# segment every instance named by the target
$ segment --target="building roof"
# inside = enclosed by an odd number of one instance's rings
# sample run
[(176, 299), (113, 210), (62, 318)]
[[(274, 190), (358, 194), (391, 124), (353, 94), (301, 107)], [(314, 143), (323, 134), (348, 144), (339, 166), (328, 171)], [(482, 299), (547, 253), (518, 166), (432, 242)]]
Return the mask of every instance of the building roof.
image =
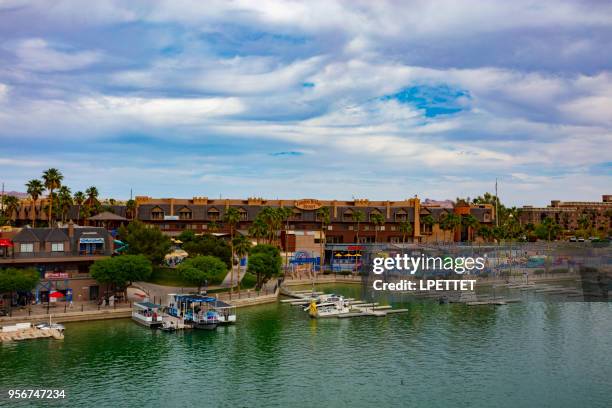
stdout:
[(56, 228), (52, 228), (48, 233), (45, 238), (45, 241), (50, 242), (60, 242), (69, 241), (69, 237), (68, 236), (63, 230), (64, 229)]
[(127, 221), (127, 218), (121, 216), (111, 212), (106, 211), (104, 212), (103, 212), (88, 218), (88, 220), (93, 221)]

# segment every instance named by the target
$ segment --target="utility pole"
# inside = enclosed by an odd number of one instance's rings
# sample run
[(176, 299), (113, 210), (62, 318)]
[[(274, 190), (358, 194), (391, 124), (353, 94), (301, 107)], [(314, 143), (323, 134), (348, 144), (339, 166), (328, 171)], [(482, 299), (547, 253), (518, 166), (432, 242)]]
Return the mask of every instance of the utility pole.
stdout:
[(499, 227), (499, 222), (498, 205), (499, 201), (498, 192), (498, 181), (496, 177), (495, 184), (495, 210), (496, 226)]

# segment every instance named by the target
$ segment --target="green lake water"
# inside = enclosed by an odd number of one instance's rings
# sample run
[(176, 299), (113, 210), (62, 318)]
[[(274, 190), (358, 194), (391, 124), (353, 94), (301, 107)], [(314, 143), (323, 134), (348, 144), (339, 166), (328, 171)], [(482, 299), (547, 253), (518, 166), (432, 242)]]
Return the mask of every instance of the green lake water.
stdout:
[[(470, 307), (455, 304), (445, 305), (425, 301), (411, 302), (401, 298), (393, 300), (393, 306), (409, 308), (409, 312), (385, 317), (313, 320), (299, 308), (277, 303), (238, 310), (238, 324), (220, 328), (216, 332), (196, 331), (165, 333), (144, 328), (127, 319), (66, 324), (65, 340), (33, 340), (0, 345), (0, 405), (20, 405), (7, 399), (6, 390), (12, 388), (65, 388), (66, 399), (50, 405), (134, 407), (148, 406), (321, 407), (608, 407), (612, 406), (612, 305), (603, 303), (570, 303), (534, 301), (498, 307)], [(324, 290), (360, 297), (360, 288), (356, 286), (323, 286)]]

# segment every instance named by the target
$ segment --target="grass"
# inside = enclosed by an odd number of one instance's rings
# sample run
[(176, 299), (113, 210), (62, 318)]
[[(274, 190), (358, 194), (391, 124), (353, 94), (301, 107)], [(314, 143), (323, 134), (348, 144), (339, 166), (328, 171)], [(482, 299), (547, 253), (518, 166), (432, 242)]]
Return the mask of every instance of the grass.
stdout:
[(155, 267), (151, 276), (148, 281), (155, 284), (163, 285), (167, 286), (184, 287), (188, 287), (192, 285), (181, 278), (176, 269), (163, 267)]

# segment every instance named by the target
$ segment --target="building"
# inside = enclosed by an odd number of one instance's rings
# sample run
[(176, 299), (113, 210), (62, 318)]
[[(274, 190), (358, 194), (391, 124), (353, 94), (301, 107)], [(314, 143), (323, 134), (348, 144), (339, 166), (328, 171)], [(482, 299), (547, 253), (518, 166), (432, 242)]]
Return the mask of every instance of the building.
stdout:
[(567, 231), (582, 229), (593, 229), (601, 232), (608, 233), (612, 227), (612, 195), (602, 195), (602, 202), (581, 202), (552, 200), (550, 206), (542, 207), (524, 206), (520, 208), (519, 215), (520, 222), (524, 225), (529, 224), (538, 225), (547, 218), (553, 219), (558, 224)]
[(98, 227), (80, 227), (71, 223), (65, 228), (17, 228), (0, 232), (0, 268), (16, 267), (21, 268), (33, 267), (40, 271), (41, 281), (36, 289), (36, 299), (40, 302), (46, 302), (50, 290), (56, 290), (66, 295), (71, 295), (76, 300), (93, 300), (98, 298), (100, 294), (98, 283), (89, 276), (89, 267), (95, 260), (107, 258), (112, 254), (113, 246), (113, 238), (106, 229)]
[[(325, 241), (330, 244), (383, 242), (400, 243), (406, 238), (407, 242), (450, 241), (467, 240), (469, 233), (465, 228), (459, 228), (455, 231), (443, 231), (438, 224), (446, 214), (454, 213), (461, 216), (472, 214), (480, 223), (490, 225), (494, 223), (494, 208), (487, 204), (450, 208), (435, 206), (422, 206), (418, 197), (400, 201), (371, 201), (367, 199), (358, 199), (350, 201), (308, 199), (288, 200), (268, 200), (261, 198), (233, 199), (209, 199), (205, 197), (195, 197), (191, 199), (157, 199), (139, 196), (136, 200), (137, 206), (137, 219), (145, 223), (156, 226), (165, 233), (171, 236), (177, 235), (184, 230), (192, 230), (197, 233), (228, 233), (230, 228), (222, 223), (225, 211), (231, 207), (236, 208), (240, 214), (239, 231), (246, 234), (249, 227), (260, 211), (266, 207), (290, 207), (293, 215), (289, 218), (287, 231), (288, 239), (280, 239), (291, 253), (297, 248), (308, 247), (314, 249), (320, 238), (321, 223), (317, 211), (323, 207), (328, 207), (330, 212), (330, 223), (325, 229)], [(399, 225), (409, 221), (412, 231), (404, 237)], [(384, 223), (377, 227), (372, 221), (379, 215), (383, 217)], [(357, 211), (363, 213), (364, 219), (358, 223), (356, 215)]]

